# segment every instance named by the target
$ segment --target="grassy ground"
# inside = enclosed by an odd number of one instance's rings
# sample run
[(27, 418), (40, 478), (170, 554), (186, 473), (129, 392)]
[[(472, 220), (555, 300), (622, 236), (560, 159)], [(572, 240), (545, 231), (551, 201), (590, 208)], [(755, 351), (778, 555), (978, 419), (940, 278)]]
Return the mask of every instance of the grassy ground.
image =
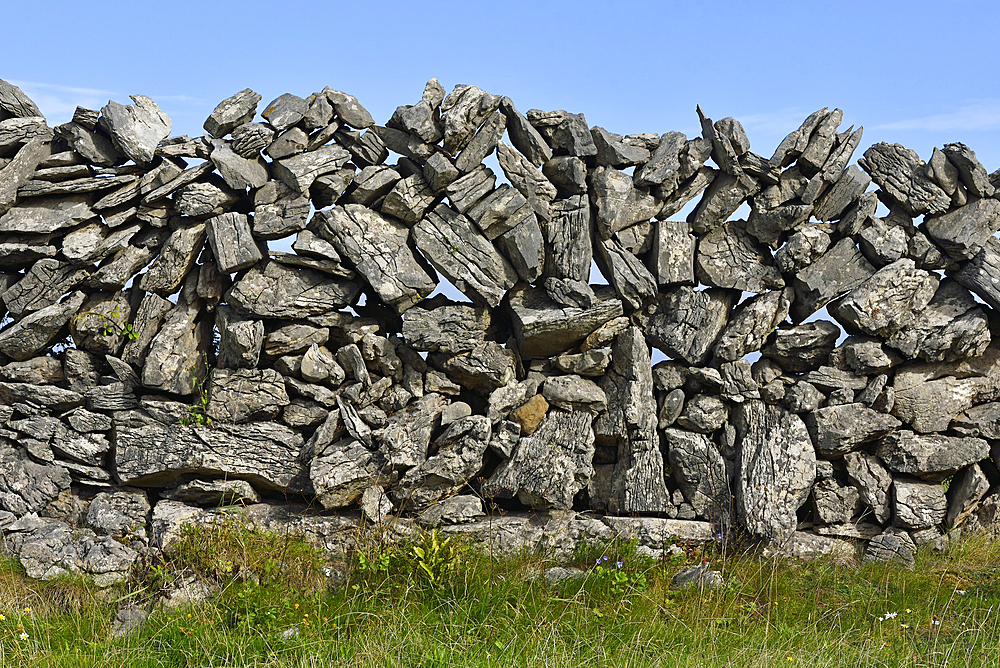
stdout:
[[(638, 559), (629, 547), (581, 549), (575, 564), (586, 570), (586, 578), (549, 588), (534, 576), (552, 564), (533, 556), (497, 561), (443, 541), (425, 541), (393, 549), (371, 548), (348, 564), (328, 564), (312, 549), (292, 539), (252, 533), (234, 526), (190, 531), (171, 559), (143, 566), (130, 583), (102, 594), (78, 581), (43, 583), (27, 580), (17, 563), (0, 564), (0, 666), (497, 666), (909, 666), (1000, 666), (1000, 539), (982, 536), (964, 539), (945, 554), (921, 553), (912, 572), (885, 566), (846, 567), (823, 561), (790, 564), (745, 554), (692, 553), (666, 562)], [(139, 633), (120, 639), (109, 636), (116, 609), (130, 601), (151, 609), (165, 588), (183, 574), (193, 573), (219, 584), (222, 592), (207, 602), (175, 611), (154, 611)], [(705, 558), (726, 577), (723, 589), (674, 591), (668, 586), (675, 571)]]

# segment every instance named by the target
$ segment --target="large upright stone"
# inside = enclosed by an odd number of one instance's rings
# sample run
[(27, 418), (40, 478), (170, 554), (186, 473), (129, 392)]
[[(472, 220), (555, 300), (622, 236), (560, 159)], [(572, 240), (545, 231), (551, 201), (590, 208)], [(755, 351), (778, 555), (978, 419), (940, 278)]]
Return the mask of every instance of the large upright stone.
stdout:
[(714, 348), (715, 356), (722, 361), (727, 362), (735, 361), (750, 353), (759, 351), (770, 334), (787, 318), (794, 292), (789, 288), (779, 291), (773, 291), (751, 298), (741, 305), (722, 331), (718, 338)]
[(595, 422), (594, 429), (596, 436), (605, 443), (617, 447), (617, 461), (612, 477), (608, 509), (615, 514), (671, 512), (673, 508), (664, 481), (663, 457), (659, 447), (657, 407), (653, 391), (653, 382), (649, 351), (641, 330), (631, 325), (616, 337), (612, 346), (612, 365), (599, 382), (608, 397), (609, 410)]
[(440, 108), (444, 134), (444, 147), (446, 152), (455, 155), (468, 144), (477, 129), (500, 105), (501, 97), (489, 94), (475, 86), (459, 85), (442, 101)]
[(588, 282), (593, 254), (591, 242), (591, 217), (587, 195), (578, 195), (554, 202), (552, 206), (552, 220), (548, 222), (544, 229), (547, 243), (546, 264), (546, 276)]
[(657, 282), (637, 257), (624, 248), (618, 239), (596, 239), (596, 261), (599, 268), (622, 299), (632, 309), (640, 308), (657, 294)]
[(162, 326), (151, 343), (142, 371), (141, 381), (145, 387), (182, 395), (196, 394), (207, 373), (207, 359), (203, 351), (207, 350), (212, 336), (212, 322), (208, 320), (197, 321), (201, 311), (201, 300), (196, 298), (191, 303), (180, 302), (165, 318)]
[(690, 225), (686, 222), (666, 221), (656, 221), (653, 241), (647, 264), (660, 286), (680, 284), (687, 284), (691, 285), (695, 284), (694, 264), (697, 239), (691, 233)]
[(361, 286), (356, 282), (335, 279), (326, 274), (314, 270), (293, 268), (274, 262), (267, 262), (253, 267), (226, 293), (226, 301), (242, 315), (266, 318), (296, 318), (331, 314), (343, 307), (352, 304), (360, 294)]
[(262, 259), (262, 255), (252, 236), (247, 216), (240, 213), (231, 212), (209, 219), (206, 224), (208, 240), (220, 272), (224, 274), (229, 274), (249, 268)]
[(206, 223), (196, 223), (175, 229), (161, 248), (159, 254), (140, 281), (140, 287), (144, 290), (166, 296), (176, 292), (195, 263), (207, 237)]
[(736, 431), (736, 464), (734, 493), (737, 519), (750, 536), (770, 544), (782, 546), (794, 535), (797, 524), (796, 511), (808, 498), (816, 473), (815, 453), (806, 427), (799, 417), (777, 406), (765, 404), (759, 400), (749, 400), (735, 406), (733, 414)]
[(663, 431), (667, 443), (670, 467), (687, 502), (691, 504), (698, 516), (711, 521), (719, 533), (725, 534), (730, 526), (733, 509), (733, 500), (726, 468), (726, 463), (717, 447), (706, 435), (669, 427)]
[(722, 173), (712, 180), (698, 205), (687, 218), (696, 234), (706, 234), (724, 223), (739, 207), (746, 199), (757, 191), (759, 187), (751, 178), (739, 179), (731, 174)]
[(401, 223), (357, 204), (349, 204), (316, 214), (317, 233), (329, 241), (341, 256), (347, 259), (378, 293), (381, 299), (401, 313), (429, 295), (437, 285), (436, 278), (419, 259), (413, 247), (409, 242), (410, 230)]
[(441, 203), (412, 229), (416, 245), (433, 265), (461, 291), (476, 302), (495, 307), (517, 280), (517, 274), (507, 261), (481, 233), (467, 216)]
[(978, 199), (943, 215), (926, 217), (923, 228), (931, 238), (956, 260), (969, 260), (976, 256), (987, 242), (1000, 228), (1000, 201), (989, 199)]
[(953, 277), (959, 283), (975, 293), (994, 309), (1000, 309), (1000, 239), (991, 237), (985, 241), (982, 249), (971, 260), (967, 261)]
[(126, 155), (140, 165), (153, 161), (158, 144), (169, 135), (172, 124), (171, 120), (156, 104), (152, 99), (142, 95), (131, 96), (135, 104), (125, 106), (111, 100), (101, 111), (102, 118), (115, 145)]
[(0, 214), (5, 214), (16, 202), (18, 190), (31, 179), (38, 165), (49, 153), (49, 147), (40, 139), (33, 139), (20, 148), (12, 160), (0, 169)]

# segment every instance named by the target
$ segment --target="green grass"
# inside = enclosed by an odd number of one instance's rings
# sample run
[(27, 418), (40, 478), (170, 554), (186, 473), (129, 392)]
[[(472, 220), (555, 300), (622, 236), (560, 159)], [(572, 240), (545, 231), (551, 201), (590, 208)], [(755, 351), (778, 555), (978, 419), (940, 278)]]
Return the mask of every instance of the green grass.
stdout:
[[(921, 553), (912, 572), (882, 565), (842, 566), (829, 561), (789, 563), (742, 554), (693, 553), (667, 562), (638, 559), (629, 545), (580, 550), (575, 564), (587, 570), (586, 579), (549, 588), (534, 576), (552, 563), (532, 554), (498, 561), (453, 543), (425, 541), (393, 548), (369, 547), (349, 563), (327, 563), (317, 551), (293, 538), (251, 532), (234, 525), (189, 530), (169, 558), (141, 566), (131, 582), (103, 593), (78, 580), (41, 583), (27, 579), (17, 563), (3, 562), (0, 574), (0, 666), (530, 666), (945, 666), (996, 666), (1000, 661), (1000, 542), (994, 537), (967, 537), (943, 554)], [(116, 609), (127, 600), (151, 607), (173, 579), (193, 573), (218, 583), (221, 593), (207, 602), (175, 612), (154, 611), (140, 633), (120, 640), (108, 636)], [(683, 566), (706, 558), (725, 575), (726, 587), (716, 591), (670, 590), (670, 577)], [(343, 578), (326, 576), (329, 569), (348, 574)]]

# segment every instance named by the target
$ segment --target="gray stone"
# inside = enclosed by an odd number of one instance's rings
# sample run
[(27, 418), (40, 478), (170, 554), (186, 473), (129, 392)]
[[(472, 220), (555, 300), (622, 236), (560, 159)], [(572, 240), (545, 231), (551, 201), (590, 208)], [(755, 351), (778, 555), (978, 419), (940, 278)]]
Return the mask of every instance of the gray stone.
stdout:
[(400, 173), (393, 168), (385, 165), (372, 165), (363, 169), (355, 176), (348, 193), (347, 199), (353, 203), (368, 206), (377, 204), (380, 199), (386, 196), (401, 179)]
[(994, 196), (994, 187), (991, 183), (985, 167), (979, 162), (974, 151), (964, 144), (959, 142), (944, 145), (943, 152), (947, 157), (948, 161), (957, 171), (958, 177), (972, 195), (979, 198), (988, 198)]
[(604, 412), (607, 408), (607, 397), (602, 389), (595, 383), (576, 375), (551, 376), (542, 384), (542, 393), (549, 404), (567, 411), (588, 411), (595, 415)]
[(793, 327), (775, 329), (775, 339), (761, 350), (763, 355), (777, 361), (785, 369), (794, 373), (804, 372), (816, 369), (823, 365), (836, 346), (836, 342), (841, 332), (835, 324), (820, 320)]
[(783, 288), (785, 283), (776, 267), (772, 264), (771, 253), (748, 235), (744, 220), (726, 222), (702, 237), (698, 247), (698, 254), (695, 259), (695, 272), (702, 283), (722, 288), (733, 288), (747, 292), (763, 293), (770, 289)]
[(147, 355), (143, 361), (141, 380), (144, 386), (183, 395), (190, 395), (197, 392), (196, 384), (205, 378), (207, 361), (202, 353), (211, 340), (211, 321), (196, 322), (201, 310), (199, 300), (195, 299), (195, 303), (180, 302), (164, 318), (162, 326), (151, 341)]
[(979, 503), (990, 489), (990, 482), (978, 464), (973, 464), (955, 476), (950, 485), (947, 493), (948, 503), (948, 509), (944, 524), (946, 528), (951, 529), (959, 526), (977, 510)]
[(543, 289), (520, 285), (511, 290), (507, 301), (514, 333), (522, 360), (537, 359), (550, 357), (566, 351), (610, 320), (622, 315), (622, 303), (615, 295), (612, 288), (599, 286), (594, 291), (597, 298), (593, 306), (587, 309), (561, 306), (550, 299)]
[(111, 100), (101, 111), (102, 124), (108, 131), (115, 146), (138, 164), (150, 163), (153, 159), (158, 144), (169, 135), (172, 123), (169, 117), (161, 111), (154, 101), (143, 95), (131, 96), (135, 104), (124, 106)]
[(901, 535), (889, 533), (883, 533), (876, 536), (869, 541), (862, 562), (889, 563), (898, 564), (908, 568), (913, 568), (915, 564), (915, 559), (914, 555), (915, 547), (912, 542), (907, 540), (905, 534)]
[(702, 590), (718, 589), (724, 587), (724, 581), (721, 571), (716, 571), (708, 570), (709, 565), (707, 562), (700, 565), (684, 568), (673, 576), (671, 582), (672, 588), (679, 589), (695, 588)]
[(433, 153), (427, 160), (423, 169), (423, 175), (429, 186), (436, 193), (440, 193), (460, 176), (459, 172), (452, 162), (443, 153)]
[(553, 367), (567, 373), (593, 377), (602, 376), (605, 372), (610, 362), (610, 354), (604, 350), (588, 350), (588, 351), (576, 354), (565, 353), (553, 359)]
[(716, 341), (714, 351), (715, 357), (723, 361), (730, 362), (740, 359), (750, 353), (759, 351), (768, 337), (787, 318), (794, 292), (789, 287), (781, 291), (773, 291), (751, 298), (739, 306), (736, 312), (725, 326)]
[(496, 180), (494, 173), (488, 167), (480, 166), (445, 186), (443, 192), (459, 212), (464, 213), (468, 211), (479, 201), (493, 190)]
[(860, 403), (850, 403), (821, 408), (805, 415), (804, 419), (815, 444), (816, 450), (822, 457), (835, 458), (857, 449), (863, 444), (876, 440), (900, 426), (900, 421), (891, 416), (875, 411)]
[(655, 235), (652, 243), (653, 247), (648, 260), (651, 270), (659, 285), (694, 284), (694, 266), (696, 239), (691, 233), (690, 225), (685, 222), (661, 221), (654, 223)]
[(517, 280), (517, 273), (496, 249), (475, 227), (469, 218), (441, 203), (411, 230), (415, 243), (437, 270), (447, 277), (457, 288), (473, 300), (495, 308), (505, 294)]
[(479, 166), (482, 161), (493, 152), (498, 142), (504, 133), (506, 122), (506, 116), (496, 111), (489, 115), (469, 142), (456, 157), (455, 166), (461, 172), (466, 173)]
[(699, 393), (686, 402), (683, 413), (679, 416), (677, 422), (681, 427), (695, 432), (707, 434), (716, 431), (726, 422), (729, 412), (728, 407), (717, 397)]
[(816, 219), (824, 222), (839, 219), (847, 207), (868, 189), (872, 179), (854, 164), (844, 171), (833, 185), (816, 203), (813, 215)]
[(680, 168), (680, 154), (687, 138), (681, 133), (675, 131), (661, 135), (657, 148), (652, 153), (649, 160), (635, 170), (634, 181), (636, 186), (642, 187), (661, 186), (667, 194), (676, 190)]
[(397, 182), (386, 196), (381, 208), (383, 213), (399, 219), (406, 223), (413, 224), (420, 220), (425, 213), (436, 200), (435, 194), (430, 190), (421, 174), (414, 174)]
[(527, 158), (530, 162), (539, 167), (552, 157), (552, 150), (539, 133), (514, 106), (510, 98), (505, 97), (501, 99), (500, 110), (506, 117), (506, 129), (511, 142), (517, 150)]
[(598, 125), (591, 129), (591, 135), (597, 149), (597, 162), (599, 166), (609, 166), (620, 169), (645, 163), (650, 160), (650, 151), (645, 148), (624, 143), (621, 136), (607, 131)]
[(871, 223), (862, 229), (859, 235), (859, 245), (866, 258), (878, 267), (882, 267), (898, 260), (908, 253), (908, 239), (904, 227), (888, 224), (883, 219), (875, 218)]
[(900, 204), (909, 214), (915, 216), (926, 213), (935, 214), (944, 212), (950, 207), (951, 199), (926, 173), (924, 164), (916, 153), (898, 144), (877, 143), (865, 151), (863, 158), (858, 160), (859, 166), (871, 175), (872, 179), (894, 200)]
[(247, 88), (222, 101), (213, 111), (204, 124), (204, 129), (215, 137), (221, 138), (233, 131), (236, 127), (252, 121), (256, 113), (257, 105), (262, 98), (251, 89)]
[(842, 485), (833, 478), (826, 478), (816, 481), (812, 490), (813, 507), (815, 520), (822, 524), (845, 524), (851, 522), (856, 513), (860, 510), (860, 493), (854, 486)]
[(503, 141), (499, 141), (497, 147), (497, 157), (500, 165), (506, 177), (515, 188), (530, 202), (534, 199), (549, 201), (555, 199), (557, 193), (554, 185), (542, 174), (540, 170), (525, 157)]
[(455, 156), (467, 145), (476, 131), (485, 120), (498, 109), (502, 97), (489, 94), (474, 86), (458, 85), (442, 102), (440, 107), (444, 136), (444, 150), (450, 154)]
[(915, 268), (912, 260), (904, 258), (878, 270), (843, 299), (830, 305), (829, 311), (845, 328), (870, 334), (888, 337), (917, 318), (917, 314), (929, 304), (938, 286), (939, 278), (932, 273)]
[(892, 481), (892, 476), (875, 456), (864, 452), (850, 452), (843, 457), (848, 477), (851, 482), (859, 491), (861, 500), (870, 507), (877, 522), (884, 525), (891, 518), (891, 509), (889, 491)]
[(803, 413), (813, 411), (818, 408), (825, 398), (813, 385), (805, 381), (798, 381), (787, 388), (783, 398), (783, 402), (786, 408), (794, 413)]
[(698, 516), (710, 521), (719, 533), (726, 534), (730, 526), (733, 503), (725, 462), (717, 447), (706, 436), (677, 429), (665, 429), (664, 434), (667, 443), (670, 466), (685, 498), (694, 508)]
[(893, 481), (893, 496), (894, 518), (896, 524), (907, 529), (922, 529), (934, 526), (943, 522), (946, 516), (947, 504), (945, 493), (941, 485), (921, 482), (915, 480), (898, 477)]
[(170, 295), (177, 291), (194, 265), (207, 237), (207, 228), (205, 223), (196, 223), (175, 229), (162, 247), (158, 256), (143, 275), (140, 284), (141, 289), (164, 296)]
[(484, 393), (488, 393), (507, 384), (515, 378), (515, 354), (494, 341), (488, 341), (478, 345), (470, 351), (444, 357), (439, 363), (450, 378), (467, 388)]
[(979, 356), (984, 352), (991, 340), (987, 319), (979, 305), (964, 287), (949, 279), (945, 279), (940, 285), (928, 305), (914, 316), (899, 317), (899, 323), (903, 326), (886, 339), (888, 343), (909, 358), (918, 356), (928, 361), (954, 361), (967, 357)]
[(356, 204), (351, 204), (318, 213), (319, 221), (316, 232), (331, 243), (341, 256), (348, 259), (376, 291), (384, 302), (395, 307), (400, 314), (429, 295), (436, 285), (436, 278), (418, 258), (414, 249), (408, 242), (410, 231), (402, 224)]
[(408, 471), (391, 491), (393, 497), (399, 504), (416, 510), (425, 508), (459, 491), (482, 468), (482, 458), (488, 445), (491, 431), (489, 420), (484, 416), (469, 416), (452, 423), (434, 442), (435, 454), (418, 466)]
[(763, 209), (755, 203), (746, 225), (746, 232), (762, 243), (775, 247), (785, 235), (786, 232), (797, 230), (808, 220), (813, 212), (813, 205), (787, 205), (772, 209)]
[(93, 218), (96, 214), (92, 211), (89, 198), (83, 194), (65, 197), (32, 199), (9, 210), (0, 217), (0, 232), (24, 234), (47, 234), (78, 225)]
[(2, 295), (3, 302), (10, 314), (18, 319), (54, 304), (65, 294), (69, 292), (88, 277), (90, 271), (53, 259), (43, 259), (38, 261), (25, 272), (24, 277), (5, 291)]
[(298, 123), (304, 116), (308, 108), (308, 104), (304, 99), (289, 93), (285, 93), (269, 103), (261, 113), (262, 117), (266, 120), (279, 132)]
[(984, 459), (989, 454), (989, 444), (984, 440), (977, 438), (918, 434), (911, 431), (898, 431), (887, 435), (881, 439), (875, 453), (891, 471), (913, 475), (930, 482), (940, 482), (965, 467)]
[(478, 202), (467, 212), (468, 216), (474, 220), (487, 238), (492, 241), (523, 223), (535, 218), (534, 212), (521, 193), (506, 184), (501, 184), (498, 188)]
[(221, 273), (229, 274), (249, 268), (261, 260), (263, 255), (252, 237), (247, 215), (238, 213), (228, 213), (209, 219), (206, 224), (207, 237), (218, 267)]
[(960, 270), (952, 276), (959, 283), (975, 293), (996, 310), (1000, 307), (1000, 240), (990, 236), (985, 242), (981, 250), (970, 260), (964, 263)]
[(730, 174), (722, 173), (712, 180), (697, 207), (689, 215), (687, 219), (696, 234), (707, 234), (724, 223), (730, 215), (734, 213), (744, 201), (758, 190), (757, 184), (749, 179), (740, 180)]
[(263, 489), (292, 493), (312, 492), (307, 472), (297, 457), (303, 442), (300, 436), (286, 427), (273, 423), (253, 423), (245, 425), (214, 424), (210, 427), (161, 424), (140, 410), (117, 412), (114, 416), (115, 471), (123, 484), (159, 487), (183, 474), (214, 475), (231, 479), (244, 479)]
[(697, 292), (689, 286), (681, 286), (660, 297), (643, 311), (643, 317), (648, 318), (643, 327), (650, 343), (672, 358), (681, 360), (690, 365), (699, 365), (707, 361), (713, 345), (726, 324), (727, 318), (735, 300), (733, 293), (718, 288)]
[(207, 388), (209, 399), (206, 412), (213, 421), (236, 424), (252, 421), (274, 420), (289, 401), (282, 376), (272, 369), (214, 369), (210, 373)]
[(65, 468), (54, 464), (49, 465), (36, 463), (20, 450), (9, 445), (0, 446), (0, 509), (13, 513), (18, 516), (28, 513), (41, 511), (64, 490), (69, 488), (71, 482), (69, 474)]
[(1000, 227), (1000, 201), (993, 199), (980, 199), (938, 216), (926, 216), (923, 228), (931, 238), (956, 260), (968, 260), (974, 258)]
[(794, 322), (801, 322), (832, 299), (858, 286), (874, 274), (875, 270), (863, 256), (852, 239), (843, 239), (803, 270), (799, 271), (794, 280), (793, 285), (796, 294), (791, 309), (791, 315)]
[(214, 140), (211, 161), (215, 165), (226, 184), (234, 190), (241, 191), (247, 188), (260, 188), (268, 181), (268, 171), (261, 157), (247, 158), (236, 153), (227, 141)]
[(522, 503), (534, 508), (555, 508), (566, 510), (572, 509), (574, 496), (587, 485), (593, 475), (594, 436), (591, 427), (592, 416), (587, 412), (566, 412), (555, 410), (548, 413), (541, 425), (532, 435), (521, 437), (509, 460), (505, 460), (483, 486), (482, 493), (487, 497), (512, 498), (516, 496)]
[(232, 130), (232, 141), (231, 148), (238, 155), (244, 158), (251, 159), (258, 158), (264, 148), (272, 143), (275, 133), (273, 129), (266, 125), (259, 123), (245, 122)]
[(447, 305), (428, 310), (418, 308), (410, 311), (403, 321), (403, 338), (414, 350), (433, 352), (456, 353), (472, 350), (475, 346), (485, 341), (487, 333), (491, 328), (492, 319), (487, 309), (461, 305)]
[(87, 512), (86, 525), (101, 534), (113, 537), (127, 543), (136, 540), (146, 544), (147, 540), (146, 524), (151, 508), (146, 493), (142, 490), (125, 488), (115, 491), (98, 493), (91, 502)]
[(58, 384), (65, 380), (62, 364), (56, 359), (49, 357), (36, 357), (23, 361), (9, 363), (0, 367), (0, 379), (8, 382), (27, 383), (38, 385)]
[(326, 87), (323, 91), (336, 113), (338, 118), (351, 127), (359, 128), (366, 128), (374, 125), (374, 121), (369, 113), (354, 96)]
[(24, 361), (34, 356), (48, 346), (69, 320), (81, 307), (86, 297), (83, 292), (74, 292), (64, 299), (62, 303), (53, 304), (32, 313), (0, 330), (0, 352), (16, 361)]
[(388, 480), (387, 475), (383, 472), (384, 464), (378, 452), (372, 452), (356, 440), (348, 438), (327, 446), (321, 455), (312, 461), (309, 468), (309, 475), (320, 503), (327, 509), (335, 509), (348, 506), (359, 500), (367, 489), (386, 484)]
[(790, 539), (797, 525), (796, 511), (807, 499), (815, 477), (815, 454), (805, 424), (796, 416), (776, 406), (765, 404), (758, 400), (749, 400), (733, 408), (737, 453), (734, 495), (737, 519), (750, 535), (771, 544), (781, 545)]
[(328, 146), (280, 160), (271, 163), (272, 173), (296, 193), (307, 195), (310, 187), (318, 177), (334, 172), (342, 168), (351, 158), (350, 153), (340, 146)]
[(297, 318), (305, 316), (320, 316), (332, 314), (338, 309), (354, 302), (360, 293), (361, 286), (356, 282), (337, 279), (313, 270), (290, 268), (276, 262), (266, 262), (254, 266), (235, 283), (226, 293), (226, 301), (242, 315), (261, 318)]

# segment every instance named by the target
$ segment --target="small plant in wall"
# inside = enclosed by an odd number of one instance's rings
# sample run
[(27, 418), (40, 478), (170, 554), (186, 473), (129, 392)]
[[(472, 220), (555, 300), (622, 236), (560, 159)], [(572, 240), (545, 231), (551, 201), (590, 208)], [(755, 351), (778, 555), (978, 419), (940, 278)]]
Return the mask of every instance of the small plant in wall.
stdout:
[[(180, 419), (181, 424), (192, 426), (211, 426), (212, 420), (208, 413), (209, 394), (205, 384), (205, 379), (199, 378), (196, 373), (192, 379), (192, 388), (194, 396), (194, 402), (188, 409), (188, 415)], [(207, 369), (208, 364), (207, 353), (202, 351), (202, 361)], [(191, 366), (191, 371), (195, 372), (195, 367)]]

